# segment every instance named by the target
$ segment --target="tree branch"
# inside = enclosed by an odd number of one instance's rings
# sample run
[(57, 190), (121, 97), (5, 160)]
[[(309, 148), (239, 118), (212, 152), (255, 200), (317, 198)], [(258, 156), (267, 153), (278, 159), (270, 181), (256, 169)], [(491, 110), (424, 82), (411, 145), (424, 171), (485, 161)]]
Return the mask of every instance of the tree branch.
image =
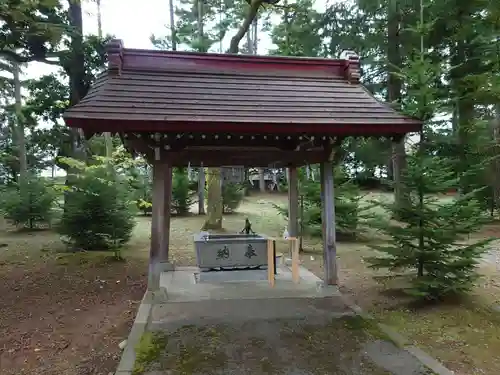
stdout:
[(250, 7), (246, 16), (238, 31), (231, 40), (229, 49), (227, 53), (236, 54), (239, 52), (239, 44), (240, 42), (248, 31), (253, 21), (256, 17), (258, 13), (259, 7), (263, 4), (264, 0), (251, 0)]
[[(0, 51), (0, 57), (4, 57), (11, 61), (15, 62), (19, 64), (23, 64), (31, 62), (40, 62), (45, 64), (52, 65), (56, 66), (61, 65), (60, 59), (60, 55), (68, 51), (62, 51), (52, 54), (48, 54), (47, 53), (47, 58), (34, 57), (36, 56), (28, 57), (22, 56), (13, 51), (6, 49)], [(59, 60), (53, 61), (55, 60), (47, 60), (48, 57), (55, 57)]]

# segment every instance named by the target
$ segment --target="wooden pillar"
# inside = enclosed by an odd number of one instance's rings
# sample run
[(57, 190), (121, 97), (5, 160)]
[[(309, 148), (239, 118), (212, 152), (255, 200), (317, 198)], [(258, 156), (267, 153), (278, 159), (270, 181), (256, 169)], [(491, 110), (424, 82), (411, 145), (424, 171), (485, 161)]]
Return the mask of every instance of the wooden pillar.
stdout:
[(321, 181), (322, 207), (322, 227), (323, 249), (324, 275), (324, 280), (327, 285), (337, 285), (336, 241), (335, 214), (334, 183), (333, 168), (332, 161), (322, 162), (320, 167)]
[(172, 183), (172, 169), (171, 165), (163, 160), (155, 160), (153, 164), (152, 214), (151, 229), (150, 258), (148, 281), (148, 289), (153, 291), (159, 289), (160, 285), (160, 275), (162, 271), (171, 269), (170, 263), (168, 263), (169, 251), (170, 208)]
[(296, 167), (289, 167), (288, 170), (289, 181), (288, 186), (288, 196), (289, 200), (288, 215), (288, 233), (290, 237), (298, 237), (298, 210), (299, 206), (298, 185), (298, 172)]
[(205, 213), (205, 180), (206, 182), (205, 173), (205, 167), (201, 166), (198, 171), (198, 214), (200, 215), (204, 215)]
[(168, 270), (170, 265), (169, 258), (169, 248), (171, 213), (172, 191), (172, 184), (173, 170), (172, 166), (170, 162), (165, 162), (161, 164), (165, 175), (164, 184), (164, 192), (163, 215), (164, 219), (163, 226), (163, 234), (161, 246), (160, 251), (160, 261), (162, 265), (163, 270)]

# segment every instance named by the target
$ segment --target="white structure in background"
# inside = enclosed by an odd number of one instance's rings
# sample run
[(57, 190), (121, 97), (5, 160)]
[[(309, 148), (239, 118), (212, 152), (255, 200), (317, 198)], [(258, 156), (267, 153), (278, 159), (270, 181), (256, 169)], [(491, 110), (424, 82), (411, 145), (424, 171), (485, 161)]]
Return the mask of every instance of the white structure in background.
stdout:
[(221, 183), (243, 183), (245, 179), (245, 168), (242, 166), (224, 166), (222, 167), (221, 168), (221, 172), (222, 176)]
[(288, 226), (285, 226), (283, 234), (283, 239), (286, 240), (290, 237), (289, 235)]
[[(264, 178), (266, 189), (269, 191), (277, 191), (279, 187), (279, 177), (280, 169), (268, 169), (264, 174)], [(260, 181), (260, 177), (258, 173), (250, 173), (249, 180), (254, 188), (258, 188)]]

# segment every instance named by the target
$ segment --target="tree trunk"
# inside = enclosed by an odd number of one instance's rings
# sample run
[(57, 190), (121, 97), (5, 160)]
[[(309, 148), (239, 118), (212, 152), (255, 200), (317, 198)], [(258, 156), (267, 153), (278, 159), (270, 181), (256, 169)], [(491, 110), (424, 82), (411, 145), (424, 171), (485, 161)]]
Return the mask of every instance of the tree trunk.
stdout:
[(252, 53), (253, 55), (257, 55), (258, 51), (258, 16), (257, 14), (253, 21), (252, 28), (252, 38), (251, 36), (252, 42)]
[(406, 158), (405, 141), (405, 137), (402, 137), (402, 139), (393, 143), (392, 147), (393, 163), (394, 192), (394, 196), (395, 202), (398, 207), (405, 207), (408, 202), (408, 197), (404, 183), (403, 178), (403, 174), (407, 166)]
[[(70, 46), (71, 46), (71, 60), (67, 68), (67, 72), (69, 77), (70, 89), (70, 106), (77, 104), (86, 93), (85, 81), (85, 67), (84, 65), (85, 57), (83, 49), (83, 27), (82, 10), (80, 1), (68, 0), (69, 9), (68, 10), (69, 21), (72, 31)], [(83, 133), (77, 129), (71, 129), (72, 143), (72, 149), (75, 157), (79, 155), (81, 159), (83, 148)]]
[(237, 54), (239, 51), (239, 44), (247, 32), (248, 32), (251, 25), (255, 18), (257, 17), (258, 11), (264, 0), (251, 0), (249, 9), (245, 18), (243, 22), (237, 32), (231, 40), (229, 49), (227, 53), (232, 53)]
[(500, 145), (500, 103), (497, 103), (495, 107), (495, 118), (493, 128), (493, 136), (495, 151), (493, 165), (494, 168), (493, 173), (493, 208), (498, 211), (500, 208), (500, 155), (497, 150)]
[[(221, 168), (207, 168), (208, 180), (208, 199), (207, 208), (208, 218), (204, 226), (205, 229), (222, 229), (222, 213), (223, 215), (222, 199)], [(239, 51), (239, 44), (249, 29), (258, 12), (263, 0), (252, 0), (246, 16), (241, 26), (231, 40), (228, 53), (237, 54)], [(199, 14), (198, 22), (201, 23), (202, 19), (201, 14)]]
[(203, 0), (197, 0), (197, 18), (198, 34), (199, 52), (206, 52), (204, 46), (204, 41), (203, 43), (204, 35), (204, 24), (203, 17), (204, 15)]
[(392, 181), (394, 180), (394, 173), (392, 153), (392, 148), (391, 151), (391, 158), (390, 156), (386, 166), (387, 174), (387, 180)]
[(471, 181), (467, 174), (471, 165), (470, 154), (470, 134), (474, 125), (475, 117), (474, 98), (473, 100), (474, 88), (469, 85), (465, 85), (464, 82), (470, 73), (477, 72), (476, 64), (468, 56), (473, 52), (469, 42), (464, 40), (456, 43), (454, 54), (454, 62), (451, 64), (455, 66), (451, 73), (452, 79), (452, 84), (455, 88), (456, 102), (457, 130), (458, 154), (458, 165), (456, 169), (459, 177), (460, 193), (465, 194), (471, 191), (470, 183)]
[[(208, 192), (207, 199), (207, 219), (203, 227), (205, 229), (222, 229), (222, 217), (223, 213), (222, 198), (221, 173), (221, 168), (207, 168), (207, 177), (203, 172), (202, 177), (207, 179), (207, 188)], [(198, 37), (200, 52), (204, 52), (203, 47), (204, 30), (203, 19), (204, 12), (202, 0), (197, 0), (197, 11)], [(199, 206), (199, 212), (201, 208), (204, 214), (204, 208), (200, 207), (202, 203), (204, 205), (204, 196), (202, 202)], [(203, 195), (204, 193), (204, 181), (203, 183)]]
[[(68, 14), (69, 22), (72, 32), (70, 44), (71, 53), (69, 62), (64, 67), (69, 77), (70, 97), (70, 106), (76, 105), (86, 93), (85, 78), (85, 67), (84, 65), (85, 57), (83, 49), (83, 27), (82, 10), (80, 1), (68, 0)], [(87, 151), (85, 139), (81, 129), (70, 128), (69, 132), (71, 155), (73, 158), (85, 161), (87, 160)], [(71, 185), (73, 179), (73, 175), (78, 172), (68, 167), (66, 181), (66, 185)], [(65, 208), (67, 203), (67, 195), (65, 195)]]
[(264, 170), (263, 168), (259, 168), (259, 188), (262, 193), (266, 191), (265, 179), (265, 175)]
[(96, 0), (97, 10), (97, 15), (98, 37), (101, 38), (102, 38), (102, 19), (101, 4), (101, 0)]
[(18, 61), (12, 61), (13, 69), (14, 84), (15, 98), (15, 114), (16, 120), (14, 126), (16, 137), (16, 141), (18, 149), (19, 167), (19, 175), (20, 181), (26, 181), (28, 173), (27, 159), (26, 142), (25, 137), (24, 120), (22, 110), (21, 82), (20, 79), (20, 69)]
[(208, 196), (207, 211), (208, 217), (203, 227), (204, 230), (217, 229), (222, 229), (222, 219), (223, 209), (222, 200), (221, 177), (221, 168), (207, 168), (208, 180)]
[[(110, 132), (105, 132), (103, 133), (105, 144), (105, 155), (108, 159), (112, 157), (113, 148), (112, 135)], [(101, 4), (101, 0), (96, 0), (97, 10), (97, 21), (98, 35), (99, 39), (102, 39), (103, 35), (102, 30), (102, 17)]]
[[(388, 48), (387, 52), (388, 68), (388, 100), (394, 105), (399, 106), (401, 99), (402, 83), (401, 78), (397, 75), (395, 69), (402, 67), (402, 61), (400, 47), (401, 40), (400, 39), (401, 15), (397, 0), (390, 0), (388, 7)], [(392, 144), (392, 155), (394, 182), (394, 186), (395, 202), (397, 206), (402, 207), (406, 206), (408, 197), (402, 177), (403, 173), (406, 168), (405, 136)]]
[(206, 182), (205, 173), (205, 169), (204, 167), (200, 167), (198, 173), (198, 214), (201, 215), (205, 215), (205, 180)]
[(169, 0), (169, 12), (170, 26), (171, 32), (172, 46), (172, 50), (175, 51), (177, 50), (177, 42), (176, 37), (177, 39), (176, 32), (175, 21), (174, 4), (173, 0)]
[(252, 33), (248, 32), (246, 33), (247, 45), (247, 50), (248, 54), (252, 55), (253, 53), (253, 46)]

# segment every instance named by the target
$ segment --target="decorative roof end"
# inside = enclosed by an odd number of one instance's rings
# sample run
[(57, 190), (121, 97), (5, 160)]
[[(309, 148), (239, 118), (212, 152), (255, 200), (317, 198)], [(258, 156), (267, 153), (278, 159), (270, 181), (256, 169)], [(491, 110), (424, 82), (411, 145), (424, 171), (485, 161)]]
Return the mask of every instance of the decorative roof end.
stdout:
[(360, 60), (358, 55), (354, 51), (346, 50), (341, 53), (341, 59), (345, 60), (345, 66), (344, 70), (345, 74), (345, 78), (352, 84), (358, 84), (360, 81)]
[(121, 74), (123, 59), (123, 53), (124, 47), (122, 39), (111, 39), (106, 46), (106, 50), (108, 57), (108, 70), (109, 74), (115, 75), (119, 75)]

